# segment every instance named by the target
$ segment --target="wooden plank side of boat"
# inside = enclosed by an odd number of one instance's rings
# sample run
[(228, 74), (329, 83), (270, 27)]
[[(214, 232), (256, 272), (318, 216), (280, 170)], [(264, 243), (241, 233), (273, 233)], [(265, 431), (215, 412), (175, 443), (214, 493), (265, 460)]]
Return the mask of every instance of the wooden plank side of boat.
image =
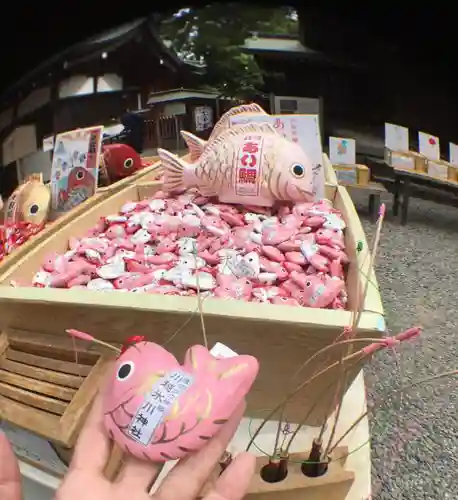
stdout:
[(121, 190), (130, 185), (135, 184), (141, 182), (146, 182), (155, 179), (161, 172), (161, 163), (158, 156), (154, 156), (150, 157), (143, 157), (142, 160), (147, 160), (153, 164), (140, 170), (134, 174), (127, 177), (107, 186), (97, 188), (97, 193), (110, 192), (110, 193), (117, 192)]
[[(81, 329), (106, 342), (122, 343), (129, 334), (140, 334), (160, 344), (166, 343), (168, 349), (181, 359), (189, 346), (203, 342), (196, 298), (140, 294), (124, 294), (74, 290), (15, 288), (8, 286), (12, 279), (31, 279), (48, 253), (67, 251), (69, 237), (81, 235), (96, 224), (100, 217), (115, 213), (125, 202), (146, 198), (162, 187), (160, 182), (129, 186), (92, 207), (63, 227), (50, 238), (33, 247), (27, 255), (0, 275), (0, 323), (7, 336), (9, 331), (27, 336), (33, 331), (64, 337), (68, 328)], [(204, 304), (205, 321), (209, 346), (221, 341), (240, 353), (248, 353), (257, 357), (261, 365), (260, 374), (250, 395), (248, 412), (253, 415), (265, 408), (272, 408), (284, 396), (285, 388), (298, 367), (319, 350), (334, 343), (351, 320), (350, 311), (316, 309), (213, 299), (205, 299)], [(348, 226), (346, 233), (347, 249), (351, 262), (347, 279), (350, 305), (356, 303), (356, 282), (365, 282), (357, 268), (362, 267), (374, 280), (373, 271), (368, 269), (369, 257), (356, 251), (357, 242), (365, 240), (360, 222), (347, 191), (343, 187), (327, 186), (327, 195), (342, 212)], [(288, 406), (288, 418), (292, 423), (303, 417), (305, 409), (319, 394), (324, 395), (311, 414), (308, 423), (320, 422), (332, 403), (326, 389), (338, 375), (332, 370), (308, 387), (300, 399)], [(357, 335), (364, 337), (381, 336), (380, 326), (383, 310), (377, 289), (370, 285)], [(301, 375), (301, 380), (339, 359), (340, 351), (336, 348), (329, 351), (329, 356), (318, 357)], [(348, 384), (352, 382), (363, 363), (356, 363), (349, 369)]]
[(335, 171), (331, 162), (327, 154), (323, 152), (323, 165), (325, 177), (325, 181), (330, 184), (333, 185), (337, 186), (339, 184), (338, 181)]

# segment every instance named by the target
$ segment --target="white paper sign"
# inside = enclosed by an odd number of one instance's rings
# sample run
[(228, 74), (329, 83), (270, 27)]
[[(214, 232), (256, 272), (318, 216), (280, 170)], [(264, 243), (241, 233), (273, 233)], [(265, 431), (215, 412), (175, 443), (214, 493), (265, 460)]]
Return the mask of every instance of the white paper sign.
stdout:
[(44, 152), (51, 151), (54, 149), (54, 136), (51, 136), (43, 138), (42, 149)]
[(229, 358), (237, 356), (237, 353), (224, 344), (217, 342), (211, 350), (210, 353), (214, 356), (218, 358)]
[(194, 114), (196, 131), (203, 131), (208, 129), (213, 126), (213, 111), (211, 107), (207, 106), (199, 106), (194, 109)]
[(127, 430), (127, 434), (136, 441), (147, 447), (150, 442), (156, 429), (166, 416), (175, 402), (183, 393), (187, 391), (194, 381), (194, 376), (179, 370), (168, 373), (157, 382), (146, 396), (143, 402), (132, 419)]
[(332, 164), (341, 164), (352, 165), (356, 164), (356, 143), (354, 139), (343, 138), (333, 137), (329, 137), (329, 146), (330, 160)]
[(454, 165), (458, 165), (458, 145), (457, 145), (453, 143), (449, 143), (449, 163), (453, 164)]
[(393, 151), (409, 151), (409, 132), (408, 128), (402, 126), (396, 125), (389, 123), (385, 123), (385, 146), (389, 149)]
[(322, 146), (319, 125), (318, 115), (307, 115), (296, 114), (292, 115), (242, 115), (231, 117), (231, 125), (238, 125), (255, 122), (260, 123), (269, 123), (275, 127), (287, 139), (300, 145), (311, 161), (313, 165), (314, 181), (314, 192), (317, 200), (324, 198), (324, 185), (325, 181), (322, 160)]
[(418, 132), (419, 146), (419, 152), (425, 156), (429, 159), (434, 160), (440, 160), (440, 149), (439, 138), (423, 132)]

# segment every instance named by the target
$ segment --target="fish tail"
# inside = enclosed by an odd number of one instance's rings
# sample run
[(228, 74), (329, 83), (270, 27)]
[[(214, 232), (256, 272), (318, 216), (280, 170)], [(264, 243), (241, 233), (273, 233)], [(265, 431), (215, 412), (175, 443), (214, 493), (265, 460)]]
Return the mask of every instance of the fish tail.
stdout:
[(170, 152), (164, 149), (158, 148), (157, 153), (161, 160), (164, 170), (164, 189), (167, 191), (172, 191), (187, 187), (184, 178), (187, 163), (182, 160), (177, 156)]
[(200, 158), (207, 143), (208, 142), (204, 140), (187, 131), (181, 131), (181, 134), (188, 148), (191, 162), (194, 162)]

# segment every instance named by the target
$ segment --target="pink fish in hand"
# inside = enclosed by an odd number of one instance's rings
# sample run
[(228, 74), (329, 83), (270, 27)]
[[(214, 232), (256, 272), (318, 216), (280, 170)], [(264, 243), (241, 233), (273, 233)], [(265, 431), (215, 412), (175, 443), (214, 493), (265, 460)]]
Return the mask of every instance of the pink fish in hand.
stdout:
[(203, 196), (217, 196), (223, 203), (239, 203), (250, 205), (272, 207), (277, 200), (310, 201), (313, 197), (313, 165), (300, 146), (284, 139), (271, 125), (254, 123), (229, 129), (207, 144), (200, 157), (195, 163), (190, 164), (164, 149), (158, 148), (158, 153), (164, 166), (164, 188), (171, 192), (184, 187), (196, 186)]
[(257, 360), (250, 356), (237, 356), (220, 360), (211, 355), (207, 349), (201, 346), (194, 346), (187, 350), (184, 364), (180, 365), (174, 356), (159, 345), (148, 342), (140, 342), (130, 347), (119, 357), (110, 377), (108, 386), (103, 396), (104, 423), (107, 432), (121, 448), (139, 459), (157, 463), (182, 458), (201, 449), (221, 428), (245, 397), (256, 377), (259, 369)]

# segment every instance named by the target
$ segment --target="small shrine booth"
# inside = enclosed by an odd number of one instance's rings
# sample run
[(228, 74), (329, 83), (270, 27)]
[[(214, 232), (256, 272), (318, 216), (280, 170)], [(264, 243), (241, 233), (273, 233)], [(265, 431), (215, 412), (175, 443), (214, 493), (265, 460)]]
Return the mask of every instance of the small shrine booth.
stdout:
[(147, 113), (148, 133), (145, 146), (149, 148), (162, 147), (173, 150), (179, 151), (185, 147), (179, 130), (187, 130), (206, 140), (219, 117), (232, 106), (236, 105), (239, 101), (225, 97), (215, 91), (180, 88), (166, 91), (150, 93), (147, 103), (149, 109)]

